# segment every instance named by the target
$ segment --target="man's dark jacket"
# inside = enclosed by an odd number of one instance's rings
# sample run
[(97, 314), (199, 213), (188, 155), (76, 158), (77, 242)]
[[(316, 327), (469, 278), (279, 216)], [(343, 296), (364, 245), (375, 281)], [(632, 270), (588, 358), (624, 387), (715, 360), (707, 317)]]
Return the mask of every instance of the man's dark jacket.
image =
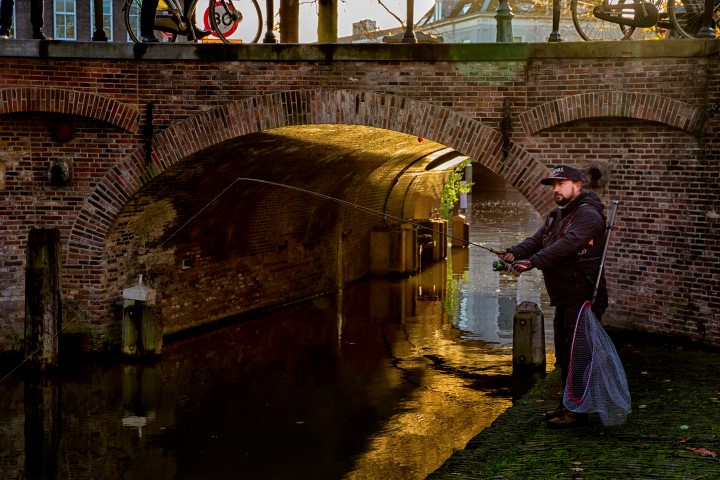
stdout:
[[(552, 305), (579, 305), (591, 299), (600, 264), (606, 236), (606, 222), (603, 203), (595, 191), (583, 192), (564, 207), (558, 207), (549, 214), (543, 225), (533, 236), (506, 250), (514, 254), (516, 260), (529, 259), (533, 267), (542, 270), (546, 286)], [(596, 307), (607, 307), (607, 292), (603, 275), (595, 302)]]

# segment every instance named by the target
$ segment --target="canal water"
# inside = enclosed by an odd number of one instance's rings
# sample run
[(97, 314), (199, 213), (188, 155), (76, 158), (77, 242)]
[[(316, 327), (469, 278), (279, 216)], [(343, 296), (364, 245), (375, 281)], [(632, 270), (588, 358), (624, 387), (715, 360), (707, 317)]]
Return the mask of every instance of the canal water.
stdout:
[[(30, 469), (44, 468), (51, 478), (94, 479), (420, 479), (428, 475), (509, 407), (529, 386), (528, 380), (512, 376), (512, 319), (516, 304), (527, 300), (540, 304), (547, 319), (551, 318), (540, 274), (533, 270), (519, 279), (492, 271), (493, 254), (477, 247), (449, 249), (448, 260), (424, 267), (421, 273), (406, 279), (368, 279), (348, 286), (338, 295), (320, 297), (225, 327), (167, 344), (160, 361), (150, 364), (88, 363), (66, 365), (59, 374), (34, 387), (48, 411), (39, 422), (33, 420), (22, 375), (16, 374), (0, 383), (0, 479), (31, 478)], [(519, 194), (512, 192), (475, 195), (468, 211), (472, 241), (491, 247), (509, 246), (534, 232), (542, 220)], [(547, 330), (548, 370), (552, 368), (552, 335)]]

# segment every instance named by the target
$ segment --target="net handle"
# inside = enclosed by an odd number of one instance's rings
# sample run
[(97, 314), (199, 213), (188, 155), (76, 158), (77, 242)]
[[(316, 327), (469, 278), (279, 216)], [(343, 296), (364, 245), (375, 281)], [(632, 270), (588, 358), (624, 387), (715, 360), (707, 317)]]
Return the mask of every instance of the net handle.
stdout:
[(612, 231), (613, 231), (616, 214), (619, 203), (616, 199), (612, 204), (609, 222), (606, 228), (607, 232), (604, 246), (599, 269), (592, 296), (591, 303), (594, 303), (599, 287), (604, 267), (605, 260)]

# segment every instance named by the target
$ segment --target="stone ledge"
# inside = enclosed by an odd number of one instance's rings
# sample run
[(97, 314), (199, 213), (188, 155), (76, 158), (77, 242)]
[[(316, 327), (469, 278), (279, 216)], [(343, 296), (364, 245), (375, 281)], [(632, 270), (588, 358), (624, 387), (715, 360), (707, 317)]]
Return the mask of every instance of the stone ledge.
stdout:
[(687, 58), (719, 55), (720, 43), (719, 39), (683, 39), (681, 40), (593, 42), (525, 43), (425, 44), (233, 44), (208, 43), (144, 44), (60, 41), (13, 40), (0, 43), (0, 57), (74, 58), (166, 60), (228, 61), (322, 62), (327, 63), (341, 61), (439, 62), (444, 61), (466, 62), (475, 61), (525, 61), (535, 59), (610, 58)]

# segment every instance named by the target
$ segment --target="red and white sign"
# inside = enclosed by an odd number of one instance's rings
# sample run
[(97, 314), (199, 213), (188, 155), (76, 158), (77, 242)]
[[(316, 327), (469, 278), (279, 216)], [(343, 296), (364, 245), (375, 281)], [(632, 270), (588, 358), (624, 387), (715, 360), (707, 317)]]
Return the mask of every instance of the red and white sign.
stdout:
[[(224, 11), (221, 2), (215, 2), (215, 7), (220, 7), (215, 9), (216, 17), (216, 21), (219, 31), (227, 38), (231, 37), (237, 29), (238, 23), (233, 22), (231, 16)], [(210, 10), (208, 7), (204, 13), (203, 18), (206, 29), (210, 30), (212, 27), (209, 16), (210, 16)], [(214, 32), (212, 36), (218, 37)]]

